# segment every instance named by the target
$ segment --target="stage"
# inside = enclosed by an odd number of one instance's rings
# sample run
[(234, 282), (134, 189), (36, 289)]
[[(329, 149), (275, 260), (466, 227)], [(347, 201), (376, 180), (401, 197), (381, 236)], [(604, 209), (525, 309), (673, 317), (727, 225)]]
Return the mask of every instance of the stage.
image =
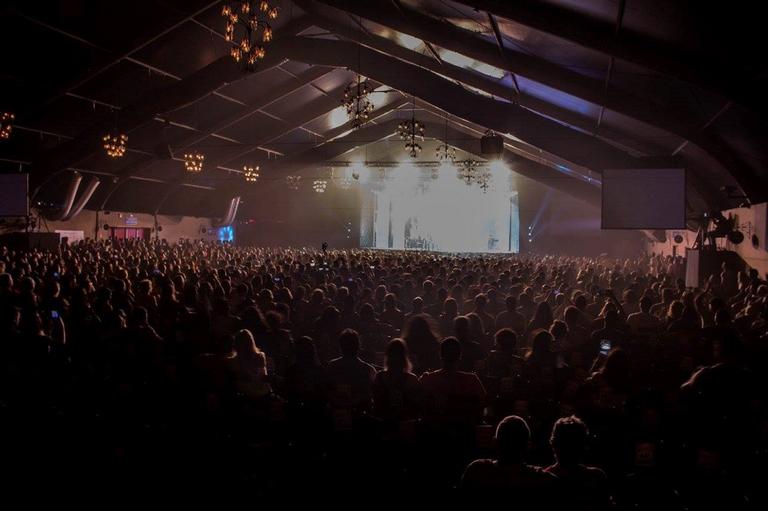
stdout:
[(365, 187), (361, 212), (361, 247), (383, 249), (431, 251), (445, 253), (518, 253), (520, 244), (519, 236), (520, 228), (518, 194), (511, 186), (507, 171), (494, 176), (490, 185), (484, 189), (476, 185), (469, 185), (458, 179), (454, 171), (440, 173), (436, 180), (413, 172), (402, 172), (387, 180), (382, 180)]

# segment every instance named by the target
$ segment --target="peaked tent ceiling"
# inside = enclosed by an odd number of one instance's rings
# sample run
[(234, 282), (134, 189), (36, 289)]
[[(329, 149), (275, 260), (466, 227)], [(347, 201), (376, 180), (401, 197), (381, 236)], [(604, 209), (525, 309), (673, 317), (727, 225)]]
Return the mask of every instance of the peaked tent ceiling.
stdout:
[[(29, 170), (40, 200), (63, 201), (63, 186), (71, 169), (106, 176), (109, 185), (98, 188), (87, 207), (216, 215), (234, 191), (243, 187), (239, 172), (245, 164), (261, 165), (266, 187), (290, 173), (307, 172), (328, 162), (356, 158), (366, 146), (395, 160), (402, 158), (401, 144), (389, 143), (399, 119), (410, 115), (411, 95), (417, 98), (418, 115), (427, 123), (428, 138), (441, 139), (445, 117), (451, 121), (449, 142), (468, 154), (478, 155), (477, 140), (488, 128), (503, 134), (511, 169), (588, 201), (599, 200), (599, 175), (605, 167), (685, 166), (689, 171), (689, 211), (693, 213), (736, 205), (742, 192), (755, 202), (768, 200), (768, 126), (762, 92), (768, 82), (768, 71), (761, 55), (759, 17), (690, 1), (633, 0), (275, 0), (282, 10), (266, 55), (255, 73), (244, 73), (231, 61), (220, 14), (222, 2), (199, 0), (147, 0), (122, 3), (116, 21), (114, 3), (80, 1), (4, 3), (0, 15), (8, 43), (3, 47), (2, 110), (17, 114), (13, 137), (0, 145), (0, 171)], [(354, 132), (340, 107), (341, 92), (358, 71), (379, 87), (373, 96), (376, 108), (369, 126)], [(125, 158), (112, 161), (101, 150), (101, 135), (116, 128), (130, 136)], [(179, 156), (192, 148), (207, 154), (204, 173), (191, 177), (184, 174)]]

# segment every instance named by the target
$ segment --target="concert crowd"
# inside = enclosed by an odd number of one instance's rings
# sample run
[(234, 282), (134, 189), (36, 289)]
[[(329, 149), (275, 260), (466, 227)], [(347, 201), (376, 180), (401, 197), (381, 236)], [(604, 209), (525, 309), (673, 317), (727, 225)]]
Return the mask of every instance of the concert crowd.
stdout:
[(523, 509), (765, 509), (768, 450), (768, 284), (755, 272), (725, 268), (697, 288), (685, 287), (683, 259), (644, 255), (630, 261), (535, 255), (483, 255), (393, 251), (254, 248), (188, 241), (183, 243), (83, 241), (52, 252), (0, 250), (0, 448), (5, 484), (71, 488), (81, 485), (139, 490), (240, 487), (255, 496), (323, 499), (334, 493), (370, 499), (380, 495), (497, 494), (507, 505)]

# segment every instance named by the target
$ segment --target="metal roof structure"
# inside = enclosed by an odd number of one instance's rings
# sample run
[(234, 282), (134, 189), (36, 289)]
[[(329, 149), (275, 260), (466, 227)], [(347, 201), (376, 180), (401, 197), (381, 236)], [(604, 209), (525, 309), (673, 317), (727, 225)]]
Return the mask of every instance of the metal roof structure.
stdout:
[[(479, 156), (479, 137), (491, 129), (505, 137), (505, 157), (513, 171), (588, 201), (599, 203), (601, 170), (608, 168), (688, 168), (688, 209), (691, 214), (738, 205), (746, 195), (753, 203), (768, 200), (768, 103), (763, 98), (768, 72), (760, 51), (761, 19), (743, 10), (707, 2), (647, 0), (274, 0), (281, 10), (266, 56), (253, 73), (245, 72), (231, 59), (219, 2), (204, 0), (144, 0), (128, 2), (60, 1), (12, 2), (2, 5), (3, 49), (0, 110), (16, 113), (13, 136), (0, 144), (0, 172), (29, 171), (36, 200), (61, 202), (71, 170), (101, 176), (103, 184), (87, 204), (91, 208), (212, 216), (243, 183), (240, 174), (244, 165), (259, 165), (265, 183), (339, 162), (366, 159), (397, 160), (403, 150), (396, 133), (398, 122), (410, 117), (413, 106), (427, 129), (424, 158), (429, 159), (448, 126), (448, 141), (463, 153)], [(340, 104), (343, 89), (359, 72), (376, 87), (373, 97), (375, 109), (368, 124), (354, 131)], [(103, 134), (116, 130), (130, 137), (123, 158), (110, 159), (101, 148)], [(194, 149), (206, 154), (204, 171), (195, 177), (184, 174), (181, 154)]]

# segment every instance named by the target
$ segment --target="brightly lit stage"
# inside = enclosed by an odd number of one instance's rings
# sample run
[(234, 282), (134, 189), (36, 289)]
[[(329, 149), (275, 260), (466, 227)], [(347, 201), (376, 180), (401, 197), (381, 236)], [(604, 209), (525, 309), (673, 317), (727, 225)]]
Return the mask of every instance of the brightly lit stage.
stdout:
[(370, 181), (366, 189), (361, 219), (361, 246), (370, 248), (465, 253), (519, 253), (519, 219), (518, 194), (506, 168), (490, 169), (490, 180), (484, 190), (477, 182), (468, 185), (457, 177), (455, 168), (433, 173), (430, 168), (399, 167), (385, 172)]

